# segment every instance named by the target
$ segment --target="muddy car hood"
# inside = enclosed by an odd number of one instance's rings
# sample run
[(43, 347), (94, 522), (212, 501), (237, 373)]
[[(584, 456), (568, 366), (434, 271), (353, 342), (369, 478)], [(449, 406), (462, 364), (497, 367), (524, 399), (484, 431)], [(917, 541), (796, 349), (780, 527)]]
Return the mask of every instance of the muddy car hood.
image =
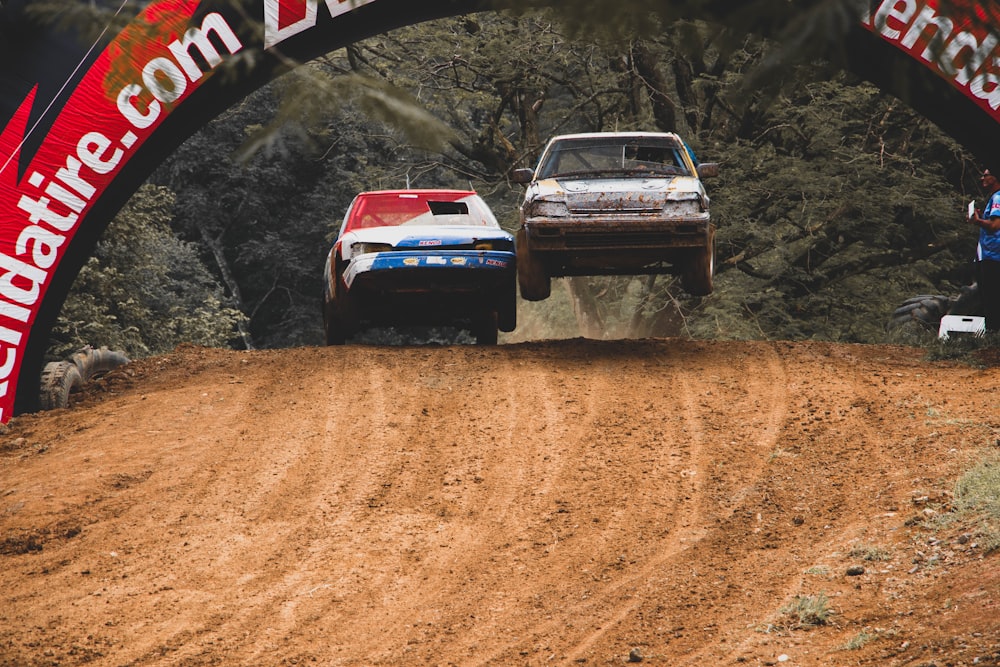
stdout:
[(572, 179), (560, 178), (543, 180), (532, 183), (527, 192), (526, 202), (539, 200), (553, 201), (565, 201), (570, 210), (615, 209), (619, 210), (661, 208), (669, 202), (702, 198), (707, 203), (708, 199), (699, 179), (690, 177), (676, 176), (659, 178), (612, 178)]

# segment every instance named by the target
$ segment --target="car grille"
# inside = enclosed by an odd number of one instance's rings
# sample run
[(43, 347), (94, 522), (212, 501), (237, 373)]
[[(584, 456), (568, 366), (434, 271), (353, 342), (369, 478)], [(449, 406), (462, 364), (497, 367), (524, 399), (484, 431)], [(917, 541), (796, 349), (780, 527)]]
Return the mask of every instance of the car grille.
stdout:
[(663, 212), (666, 201), (661, 195), (654, 193), (627, 196), (623, 195), (610, 195), (606, 193), (588, 193), (567, 196), (567, 209), (574, 214), (588, 215), (599, 214), (604, 215), (613, 214), (654, 214)]
[(617, 202), (602, 206), (595, 207), (583, 206), (570, 206), (569, 211), (574, 214), (589, 215), (604, 215), (627, 214), (631, 215), (638, 214), (653, 214), (662, 213), (663, 209), (662, 205), (655, 207), (645, 206), (634, 203), (628, 204), (625, 202)]
[(671, 245), (683, 240), (694, 240), (704, 237), (705, 231), (693, 227), (689, 230), (683, 230), (679, 229), (675, 232), (650, 232), (634, 233), (608, 232), (580, 234), (576, 233), (569, 233), (564, 236), (565, 247), (572, 248), (601, 247), (641, 247)]

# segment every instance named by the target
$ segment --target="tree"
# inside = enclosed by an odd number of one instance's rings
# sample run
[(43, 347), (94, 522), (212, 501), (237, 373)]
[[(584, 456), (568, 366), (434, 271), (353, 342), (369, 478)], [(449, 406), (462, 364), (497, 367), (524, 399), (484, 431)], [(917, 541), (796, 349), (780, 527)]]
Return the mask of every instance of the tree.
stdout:
[[(576, 38), (581, 24), (561, 24), (563, 14), (536, 12), (519, 15), (488, 13), (430, 22), (366, 40), (302, 67), (247, 99), (193, 137), (152, 179), (178, 193), (173, 226), (185, 240), (197, 244), (205, 261), (248, 320), (242, 344), (269, 347), (320, 342), (320, 266), (345, 209), (356, 191), (381, 187), (476, 187), (508, 229), (515, 229), (521, 191), (506, 179), (512, 167), (533, 165), (544, 140), (557, 132), (653, 128), (681, 131), (704, 160), (723, 162), (723, 177), (709, 183), (718, 233), (720, 265), (716, 296), (691, 299), (666, 278), (580, 278), (565, 282), (567, 293), (524, 310), (562, 330), (567, 308), (588, 335), (677, 335), (756, 337), (813, 337), (873, 341), (883, 334), (875, 329), (897, 302), (916, 291), (963, 283), (962, 257), (972, 240), (948, 221), (957, 201), (965, 197), (968, 156), (926, 121), (889, 96), (836, 71), (829, 61), (792, 62), (771, 42), (730, 27), (737, 14), (717, 24), (678, 20), (660, 7), (628, 41), (605, 36)], [(812, 30), (823, 29), (816, 16), (839, 16), (845, 2), (803, 3), (800, 18)], [(770, 23), (763, 14), (752, 24), (767, 34), (780, 34), (786, 24)], [(583, 3), (578, 18), (605, 5)], [(748, 89), (746, 80), (768, 83)]]
[(906, 107), (868, 85), (841, 79), (802, 83), (789, 95), (780, 96), (761, 115), (750, 136), (738, 135), (729, 147), (723, 186), (716, 191), (716, 215), (725, 223), (719, 235), (722, 262), (717, 298), (704, 304), (706, 318), (696, 318), (695, 334), (745, 337), (821, 337), (834, 340), (875, 341), (885, 337), (884, 324), (893, 307), (910, 295), (944, 283), (955, 289), (970, 278), (966, 265), (975, 241), (959, 223), (963, 195), (962, 166), (970, 160), (960, 147)]
[(173, 196), (167, 190), (147, 185), (142, 187), (109, 225), (93, 255), (78, 275), (53, 330), (48, 357), (61, 360), (85, 345), (119, 350), (134, 358), (171, 351), (178, 343), (189, 342), (210, 346), (228, 346), (235, 335), (235, 328), (241, 317), (239, 312), (229, 307), (220, 287), (200, 261), (194, 246), (177, 240), (168, 226)]
[(178, 193), (172, 226), (182, 238), (201, 247), (203, 260), (226, 286), (226, 291), (247, 319), (241, 342), (244, 347), (275, 347), (320, 343), (322, 330), (320, 316), (321, 291), (320, 270), (326, 253), (349, 201), (362, 186), (359, 176), (367, 171), (368, 149), (359, 127), (346, 124), (331, 132), (321, 128), (311, 135), (290, 124), (265, 147), (244, 161), (238, 159), (240, 148), (262, 123), (270, 122), (277, 111), (277, 100), (292, 83), (287, 78), (255, 94), (192, 137), (154, 175), (152, 180)]

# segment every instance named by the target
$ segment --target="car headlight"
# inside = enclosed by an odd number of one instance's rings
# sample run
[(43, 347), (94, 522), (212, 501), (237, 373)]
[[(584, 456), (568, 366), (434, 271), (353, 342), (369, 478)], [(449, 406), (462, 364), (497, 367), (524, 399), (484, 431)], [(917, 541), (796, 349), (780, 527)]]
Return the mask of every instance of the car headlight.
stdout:
[(665, 212), (671, 215), (682, 215), (686, 216), (702, 214), (703, 210), (699, 199), (687, 199), (689, 200), (671, 201), (667, 202), (664, 208)]
[(562, 201), (551, 201), (539, 200), (530, 203), (525, 209), (525, 213), (526, 217), (567, 217), (569, 213), (567, 205)]
[(394, 250), (391, 244), (384, 243), (358, 242), (351, 245), (351, 250), (352, 256), (388, 251)]

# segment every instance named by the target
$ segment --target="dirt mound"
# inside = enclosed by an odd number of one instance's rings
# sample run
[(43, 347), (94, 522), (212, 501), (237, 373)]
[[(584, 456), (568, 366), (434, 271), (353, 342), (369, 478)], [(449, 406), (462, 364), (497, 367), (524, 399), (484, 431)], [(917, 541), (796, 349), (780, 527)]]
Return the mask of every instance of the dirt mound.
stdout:
[(134, 362), (89, 387), (70, 409), (17, 417), (0, 441), (0, 665), (514, 665), (643, 663), (669, 665), (996, 665), (1000, 660), (1000, 554), (985, 554), (971, 525), (928, 528), (929, 517), (947, 512), (955, 479), (975, 461), (998, 448), (1000, 370), (924, 360), (920, 349), (810, 343), (702, 342), (665, 340), (603, 342), (575, 340), (497, 346), (364, 347), (237, 352), (185, 347), (168, 356)]

